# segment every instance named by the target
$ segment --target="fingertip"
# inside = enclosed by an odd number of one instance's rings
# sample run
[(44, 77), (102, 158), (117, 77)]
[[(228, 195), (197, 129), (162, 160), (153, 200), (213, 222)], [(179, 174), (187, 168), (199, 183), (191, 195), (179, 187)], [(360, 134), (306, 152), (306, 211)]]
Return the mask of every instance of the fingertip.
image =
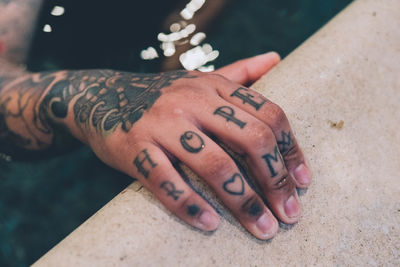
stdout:
[(295, 168), (292, 174), (292, 175), (295, 179), (299, 188), (306, 188), (311, 184), (312, 180), (312, 174), (309, 168), (305, 163), (301, 163), (300, 165)]
[(198, 221), (199, 225), (198, 224), (199, 228), (205, 231), (214, 231), (218, 228), (220, 221), (220, 219), (218, 215), (213, 212), (206, 210), (204, 211), (203, 211), (199, 217)]
[(297, 222), (300, 218), (302, 212), (302, 208), (300, 202), (299, 203), (299, 198), (296, 191), (292, 195), (288, 197), (284, 204), (283, 211), (284, 209), (284, 214), (285, 216), (281, 219), (284, 223), (289, 224), (293, 224)]
[(260, 216), (257, 220), (256, 222), (257, 232), (253, 234), (258, 238), (263, 240), (267, 240), (273, 238), (276, 234), (278, 230), (278, 223), (274, 216), (265, 212), (265, 213)]
[(281, 59), (280, 55), (276, 52), (274, 51), (270, 51), (272, 52), (268, 52), (264, 54), (257, 56), (260, 57), (264, 58), (269, 61), (270, 60), (272, 61), (274, 65), (278, 64), (281, 60)]

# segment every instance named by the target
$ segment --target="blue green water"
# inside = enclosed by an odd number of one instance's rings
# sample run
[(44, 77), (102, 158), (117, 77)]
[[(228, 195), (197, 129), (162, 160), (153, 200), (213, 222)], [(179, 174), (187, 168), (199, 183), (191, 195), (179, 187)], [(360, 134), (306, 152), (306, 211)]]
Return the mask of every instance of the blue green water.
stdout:
[[(72, 153), (51, 159), (20, 163), (8, 163), (0, 161), (0, 266), (23, 266), (31, 264), (105, 204), (131, 182), (130, 178), (107, 167), (98, 160), (88, 148), (82, 148)], [(215, 24), (206, 41), (222, 53), (215, 65), (222, 66), (240, 58), (254, 55), (272, 50), (277, 51), (283, 56), (288, 54), (350, 2), (350, 0), (254, 0), (244, 1), (232, 1)], [(92, 65), (90, 59), (84, 56), (84, 49), (79, 53), (79, 47), (90, 47), (97, 44), (88, 44), (74, 37), (74, 30), (64, 30), (60, 36), (44, 37), (39, 33), (36, 39), (30, 64), (31, 69), (38, 70), (77, 67), (104, 67), (117, 68), (135, 71), (155, 69), (154, 65), (148, 66), (138, 60), (136, 50), (118, 43), (109, 45), (121, 45), (121, 49), (104, 49), (111, 54), (97, 59)], [(72, 22), (60, 21), (59, 27), (65, 26), (72, 27)], [(41, 23), (45, 22), (47, 17), (42, 17)], [(65, 43), (65, 39), (76, 44)], [(96, 23), (88, 22), (94, 24), (90, 27), (95, 27)], [(149, 29), (155, 25), (148, 25)]]

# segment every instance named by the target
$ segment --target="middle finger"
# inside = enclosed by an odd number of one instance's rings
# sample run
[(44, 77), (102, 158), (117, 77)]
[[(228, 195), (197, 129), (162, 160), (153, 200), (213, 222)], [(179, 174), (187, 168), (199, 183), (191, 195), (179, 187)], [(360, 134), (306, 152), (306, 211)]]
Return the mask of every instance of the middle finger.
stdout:
[(262, 189), (271, 209), (279, 219), (286, 223), (293, 223), (299, 220), (301, 209), (296, 189), (296, 183), (286, 168), (285, 163), (281, 154), (274, 134), (269, 126), (252, 115), (229, 103), (222, 99), (215, 99), (210, 105), (212, 109), (206, 112), (198, 113), (196, 117), (202, 127), (216, 136), (233, 150), (246, 156), (246, 160), (251, 170)]

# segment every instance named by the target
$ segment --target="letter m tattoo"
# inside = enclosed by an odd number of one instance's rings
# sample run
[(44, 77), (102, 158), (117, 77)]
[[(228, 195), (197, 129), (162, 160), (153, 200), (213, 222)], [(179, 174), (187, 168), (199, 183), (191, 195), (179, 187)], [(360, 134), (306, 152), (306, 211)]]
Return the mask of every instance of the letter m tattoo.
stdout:
[(266, 162), (270, 171), (271, 175), (271, 177), (275, 177), (278, 174), (274, 167), (274, 165), (275, 165), (280, 162), (283, 166), (284, 162), (283, 159), (281, 155), (277, 146), (275, 146), (274, 150), (274, 154), (268, 153), (262, 156), (263, 158)]
[(144, 149), (138, 154), (134, 160), (133, 164), (137, 167), (138, 172), (139, 172), (147, 179), (149, 175), (149, 171), (150, 172), (144, 165), (147, 161), (148, 164), (147, 165), (152, 168), (155, 168), (157, 165), (151, 158), (147, 151), (147, 149)]

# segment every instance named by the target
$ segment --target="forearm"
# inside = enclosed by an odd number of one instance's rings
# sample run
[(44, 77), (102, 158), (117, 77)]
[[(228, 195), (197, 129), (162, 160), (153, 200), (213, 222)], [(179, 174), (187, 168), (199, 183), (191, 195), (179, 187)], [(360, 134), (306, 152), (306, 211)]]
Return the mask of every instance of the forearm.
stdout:
[(6, 153), (18, 158), (22, 155), (28, 155), (38, 151), (53, 153), (65, 147), (70, 147), (69, 141), (65, 144), (69, 136), (73, 136), (85, 143), (90, 143), (88, 136), (97, 132), (104, 137), (118, 129), (128, 132), (132, 126), (142, 115), (145, 110), (149, 109), (161, 93), (160, 88), (167, 86), (175, 79), (182, 77), (187, 72), (176, 72), (172, 74), (137, 74), (107, 70), (86, 70), (82, 71), (66, 71), (35, 73), (22, 73), (10, 75), (0, 73), (0, 152)]
[(53, 121), (54, 115), (48, 107), (48, 94), (56, 83), (64, 78), (68, 72), (29, 73), (20, 71), (7, 72), (3, 70), (0, 74), (0, 152), (9, 156), (14, 159), (23, 159), (35, 157), (39, 155), (54, 154), (71, 147), (71, 142), (72, 138), (68, 132), (67, 127), (67, 118), (63, 118), (57, 121)]

